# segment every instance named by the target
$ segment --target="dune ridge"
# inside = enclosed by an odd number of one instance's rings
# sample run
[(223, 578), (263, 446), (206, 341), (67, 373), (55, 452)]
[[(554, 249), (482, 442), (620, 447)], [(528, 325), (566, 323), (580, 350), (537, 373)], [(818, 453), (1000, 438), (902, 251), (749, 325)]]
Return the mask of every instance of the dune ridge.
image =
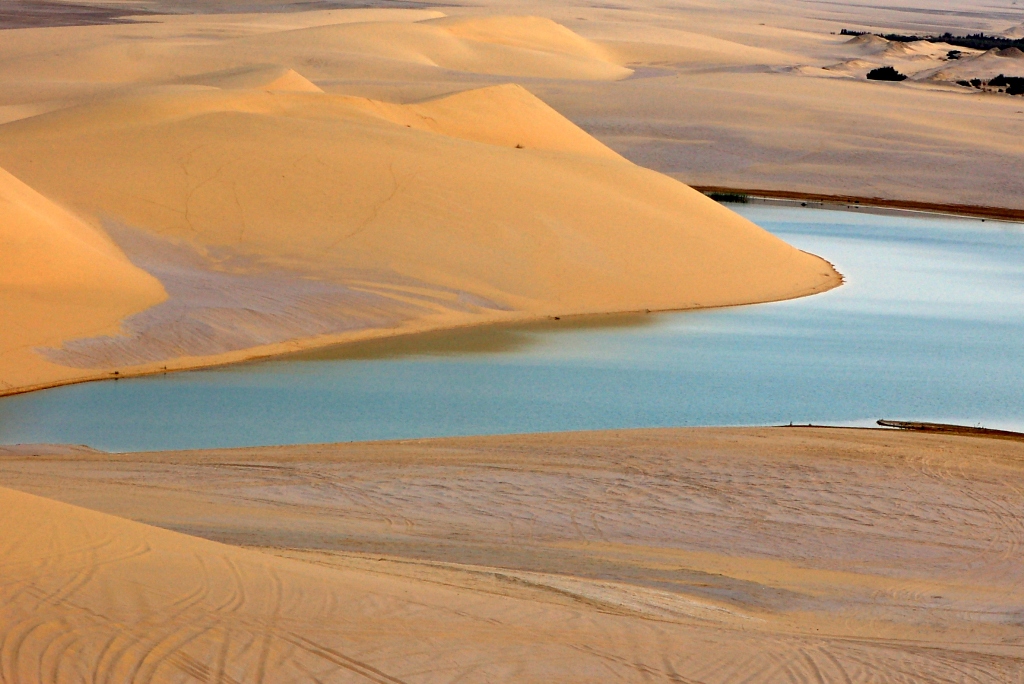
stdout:
[(311, 92), (322, 93), (322, 90), (292, 69), (277, 65), (256, 65), (205, 74), (200, 74), (183, 79), (184, 83), (203, 85), (225, 89), (253, 89), (271, 92), (279, 91), (296, 92)]
[(394, 74), (396, 69), (415, 67), (500, 76), (551, 79), (616, 80), (628, 77), (633, 71), (614, 61), (613, 53), (544, 17), (492, 16), (481, 18), (435, 18), (412, 22), (377, 21), (319, 26), (247, 36), (209, 50), (209, 57), (223, 60), (240, 53), (251, 59), (265, 55), (288, 56), (289, 61), (314, 60), (341, 66), (358, 57), (359, 72)]

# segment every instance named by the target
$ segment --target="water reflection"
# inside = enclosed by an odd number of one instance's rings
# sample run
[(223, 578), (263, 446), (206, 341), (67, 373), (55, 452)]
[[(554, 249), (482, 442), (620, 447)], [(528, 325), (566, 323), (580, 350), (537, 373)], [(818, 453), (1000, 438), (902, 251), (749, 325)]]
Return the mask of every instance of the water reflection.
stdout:
[[(382, 360), (414, 356), (441, 356), (507, 353), (524, 351), (538, 342), (538, 336), (547, 333), (611, 330), (649, 326), (656, 324), (649, 314), (624, 313), (617, 314), (558, 317), (527, 323), (499, 324), (411, 334), (339, 345), (315, 350), (290, 354), (279, 359), (284, 362), (295, 361)], [(252, 364), (245, 364), (237, 368), (243, 368)]]

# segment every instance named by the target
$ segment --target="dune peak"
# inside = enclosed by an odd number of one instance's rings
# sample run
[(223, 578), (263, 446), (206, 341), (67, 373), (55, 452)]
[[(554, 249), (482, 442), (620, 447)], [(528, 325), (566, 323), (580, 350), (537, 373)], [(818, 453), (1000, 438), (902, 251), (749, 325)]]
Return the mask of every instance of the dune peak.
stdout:
[(254, 65), (195, 75), (182, 80), (185, 84), (210, 86), (225, 89), (245, 89), (286, 92), (308, 92), (323, 93), (321, 89), (293, 69), (279, 65)]

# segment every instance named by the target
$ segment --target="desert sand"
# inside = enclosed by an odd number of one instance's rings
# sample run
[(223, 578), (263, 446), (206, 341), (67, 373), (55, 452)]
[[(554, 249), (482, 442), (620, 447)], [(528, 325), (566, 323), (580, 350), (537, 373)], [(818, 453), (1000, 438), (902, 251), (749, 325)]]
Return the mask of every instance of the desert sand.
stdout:
[(1022, 546), (1024, 442), (853, 429), (764, 428), (651, 430), (116, 455), (67, 447), (0, 447), (0, 515), (5, 533), (0, 539), (0, 620), (7, 626), (0, 649), (4, 681), (397, 681), (953, 682), (1017, 682), (1024, 673)]
[[(23, 331), (0, 349), (0, 385), (7, 394), (67, 382), (197, 367), (398, 332), (548, 316), (737, 305), (809, 295), (838, 285), (841, 278), (826, 261), (793, 248), (676, 180), (635, 165), (578, 127), (513, 79), (535, 82), (614, 82), (633, 75), (611, 49), (546, 18), (533, 16), (447, 17), (435, 10), (378, 10), (147, 17), (146, 22), (8, 31), (0, 48), (0, 79), (12, 86), (7, 122), (0, 127), (0, 169), (109, 242), (119, 258), (151, 277), (145, 305), (119, 308), (99, 289), (89, 306), (121, 313), (120, 326), (105, 318), (82, 322), (36, 307), (37, 318), (62, 318), (61, 328), (24, 320), (25, 293), (12, 289), (5, 321)], [(340, 93), (331, 78), (402, 82), (456, 74), (489, 79), (493, 84), (466, 82), (449, 93), (405, 102)], [(49, 253), (57, 270), (64, 250), (58, 243)]]
[[(150, 0), (144, 3), (8, 0), (0, 10), (0, 395), (65, 383), (190, 368), (422, 330), (570, 315), (737, 305), (810, 295), (841, 284), (827, 257), (801, 253), (686, 184), (1024, 209), (1024, 99), (955, 86), (957, 78), (1017, 73), (1015, 53), (974, 53), (950, 64), (942, 48), (839, 36), (839, 30), (1022, 34), (1020, 9), (976, 0), (890, 5), (772, 1), (589, 4), (486, 0), (468, 7), (423, 3), (357, 8), (281, 0)], [(1024, 682), (1024, 446), (1016, 441), (870, 430), (760, 428), (626, 431), (113, 455), (71, 445), (0, 447), (0, 682), (703, 682)], [(902, 83), (867, 82), (866, 71), (886, 63), (912, 74)]]

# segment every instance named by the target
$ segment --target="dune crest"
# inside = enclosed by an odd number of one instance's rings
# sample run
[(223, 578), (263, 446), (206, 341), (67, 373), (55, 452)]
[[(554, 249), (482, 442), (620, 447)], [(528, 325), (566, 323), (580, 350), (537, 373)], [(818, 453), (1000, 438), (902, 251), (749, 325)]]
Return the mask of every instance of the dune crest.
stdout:
[(549, 150), (623, 161), (622, 157), (575, 125), (523, 87), (514, 83), (462, 92), (408, 105), (398, 105), (368, 101), (370, 109), (396, 123), (438, 133), (446, 136), (517, 149)]
[(443, 27), (454, 36), (484, 43), (489, 43), (601, 61), (613, 61), (609, 51), (602, 46), (580, 36), (564, 26), (548, 18), (536, 16), (486, 16), (482, 17), (449, 17), (427, 20), (422, 23)]
[(323, 93), (321, 89), (293, 69), (277, 65), (260, 65), (203, 74), (187, 78), (182, 82), (198, 85), (205, 85), (225, 89), (253, 89), (271, 92), (277, 91), (288, 92), (308, 92)]

